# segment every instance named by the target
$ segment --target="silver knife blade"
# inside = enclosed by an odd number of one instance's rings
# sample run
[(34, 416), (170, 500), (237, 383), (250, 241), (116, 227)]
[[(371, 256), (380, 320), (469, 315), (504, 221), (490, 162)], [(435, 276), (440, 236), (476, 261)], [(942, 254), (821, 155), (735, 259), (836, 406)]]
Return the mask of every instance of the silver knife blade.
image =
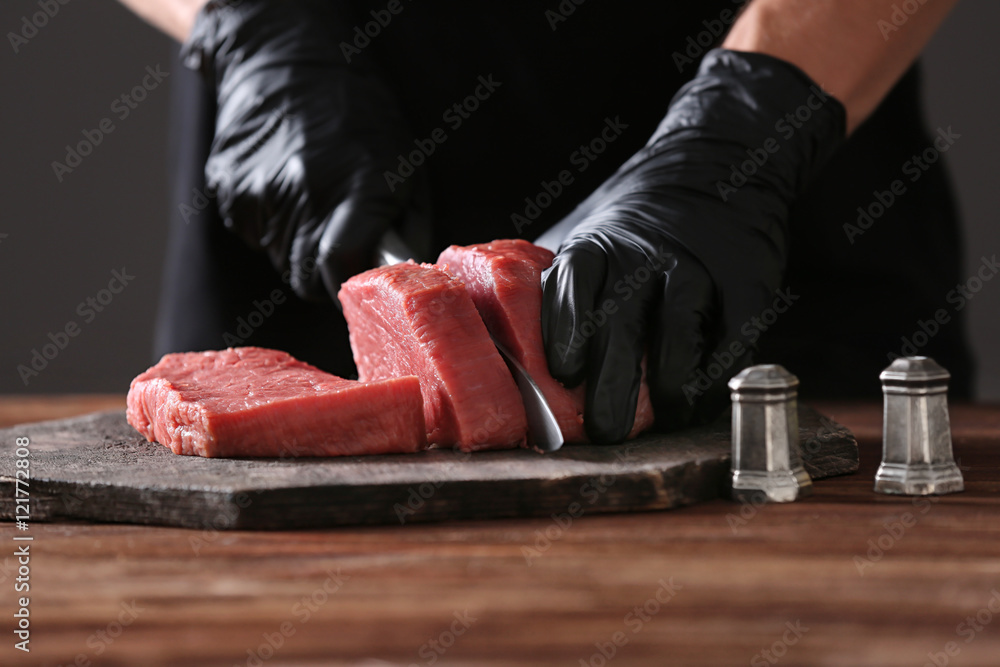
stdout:
[[(526, 370), (502, 344), (494, 338), (491, 333), (490, 338), (510, 370), (521, 395), (526, 414), (528, 426), (528, 444), (540, 452), (552, 452), (561, 448), (564, 441), (558, 422), (544, 395)], [(413, 256), (406, 244), (394, 230), (390, 229), (384, 234), (376, 251), (376, 264), (380, 266), (389, 266), (407, 261)]]
[(542, 452), (554, 452), (561, 448), (564, 442), (560, 426), (544, 395), (526, 370), (506, 348), (491, 335), (491, 339), (510, 370), (521, 395), (525, 409), (528, 426), (528, 437), (529, 445)]

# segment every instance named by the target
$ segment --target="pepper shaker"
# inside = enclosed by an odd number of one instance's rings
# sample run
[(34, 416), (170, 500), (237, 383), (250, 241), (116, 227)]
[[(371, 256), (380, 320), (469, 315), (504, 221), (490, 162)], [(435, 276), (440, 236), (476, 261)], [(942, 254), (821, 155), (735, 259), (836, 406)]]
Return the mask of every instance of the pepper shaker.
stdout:
[(811, 479), (803, 467), (799, 445), (797, 398), (798, 379), (780, 365), (759, 365), (747, 368), (729, 381), (733, 403), (732, 426), (732, 475), (733, 499), (740, 501), (762, 498), (772, 502), (791, 502), (812, 492)]
[(883, 436), (883, 459), (875, 479), (874, 491), (889, 494), (920, 495), (945, 494), (965, 490), (962, 474), (954, 461), (947, 398), (947, 386), (950, 374), (930, 357), (900, 357), (881, 373), (884, 397)]

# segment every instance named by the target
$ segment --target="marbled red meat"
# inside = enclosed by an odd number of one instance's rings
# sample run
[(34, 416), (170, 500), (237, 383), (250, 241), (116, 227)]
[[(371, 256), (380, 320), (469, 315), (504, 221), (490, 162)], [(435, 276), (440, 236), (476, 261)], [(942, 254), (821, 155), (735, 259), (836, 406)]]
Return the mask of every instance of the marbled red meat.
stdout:
[[(564, 439), (568, 442), (583, 442), (587, 440), (583, 426), (584, 386), (568, 389), (549, 375), (541, 331), (541, 273), (553, 263), (554, 255), (548, 250), (522, 240), (499, 240), (493, 242), (462, 247), (452, 245), (439, 256), (438, 264), (451, 274), (463, 281), (488, 329), (513, 355), (525, 368), (544, 394), (560, 425)], [(651, 427), (654, 419), (647, 383), (643, 381), (640, 387), (636, 416), (630, 438)]]
[(339, 296), (350, 331), (350, 340), (360, 378), (369, 381), (411, 374), (419, 376), (423, 397), (428, 442), (441, 446), (457, 446), (466, 451), (517, 447), (525, 443), (527, 427), (523, 404), (510, 372), (497, 351), (464, 285), (435, 266), (410, 262), (371, 270), (353, 277), (342, 285)]
[(178, 454), (225, 457), (331, 456), (411, 452), (425, 448), (423, 412), (418, 378), (409, 375), (375, 382), (359, 382), (339, 378), (300, 361), (281, 351), (247, 347), (218, 351), (170, 354), (133, 380), (127, 398), (127, 421), (149, 440), (159, 442)]

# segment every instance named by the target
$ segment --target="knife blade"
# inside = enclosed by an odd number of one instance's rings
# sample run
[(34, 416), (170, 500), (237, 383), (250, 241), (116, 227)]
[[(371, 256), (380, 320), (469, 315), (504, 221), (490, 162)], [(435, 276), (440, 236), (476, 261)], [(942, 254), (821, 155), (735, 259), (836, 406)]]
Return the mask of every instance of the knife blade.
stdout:
[[(490, 333), (490, 338), (510, 370), (521, 395), (526, 414), (528, 426), (528, 444), (540, 452), (552, 452), (561, 448), (564, 441), (558, 422), (544, 395), (526, 370), (509, 351)], [(383, 236), (376, 250), (376, 264), (380, 266), (389, 266), (407, 261), (414, 256), (403, 239), (391, 228)]]

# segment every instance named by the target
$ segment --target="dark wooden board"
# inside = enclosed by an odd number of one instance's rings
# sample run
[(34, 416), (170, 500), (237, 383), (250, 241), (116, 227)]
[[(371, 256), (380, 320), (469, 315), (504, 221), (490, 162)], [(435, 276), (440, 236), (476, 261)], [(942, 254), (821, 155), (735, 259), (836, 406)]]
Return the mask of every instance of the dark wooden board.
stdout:
[[(688, 505), (727, 494), (731, 451), (729, 421), (726, 416), (712, 425), (669, 434), (652, 434), (614, 447), (570, 445), (551, 455), (519, 450), (465, 454), (456, 451), (432, 450), (418, 454), (314, 459), (209, 459), (174, 455), (159, 444), (147, 442), (127, 424), (123, 412), (104, 412), (68, 419), (17, 426), (0, 431), (0, 519), (14, 519), (14, 447), (17, 436), (31, 439), (31, 521), (70, 519), (221, 529), (279, 529), (477, 518), (592, 514), (598, 512), (659, 510)], [(814, 479), (854, 472), (858, 469), (857, 441), (847, 429), (804, 406), (800, 408), (800, 432), (806, 469)]]

